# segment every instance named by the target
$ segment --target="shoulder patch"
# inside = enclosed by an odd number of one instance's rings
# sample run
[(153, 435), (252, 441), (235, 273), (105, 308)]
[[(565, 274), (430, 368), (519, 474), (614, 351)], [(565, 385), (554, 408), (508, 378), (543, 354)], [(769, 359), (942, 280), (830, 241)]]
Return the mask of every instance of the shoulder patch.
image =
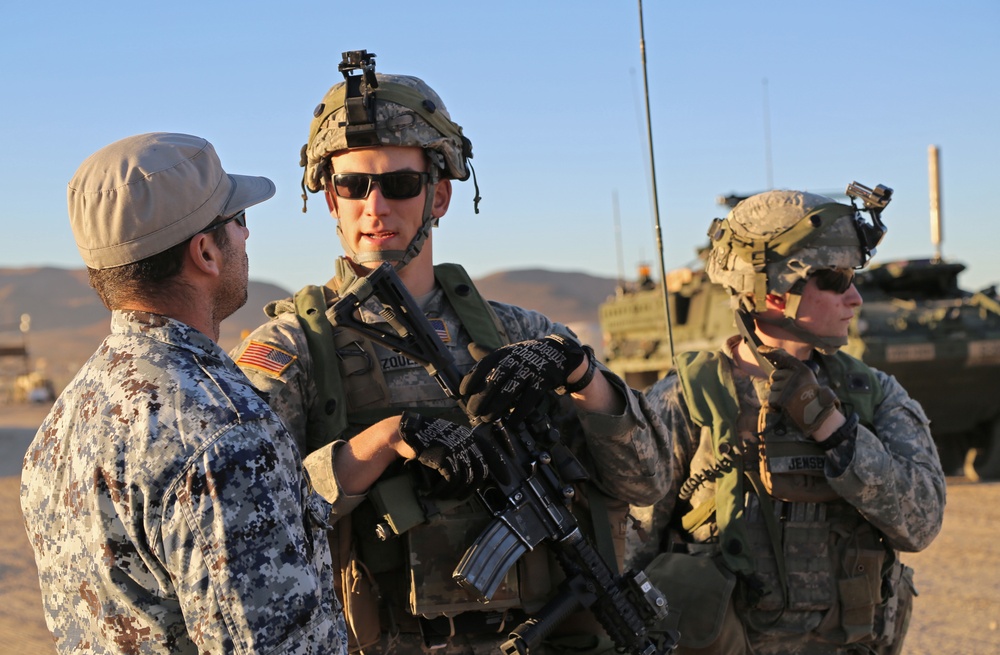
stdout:
[(298, 357), (281, 349), (256, 341), (251, 341), (236, 361), (237, 366), (253, 368), (274, 375), (279, 375), (285, 371), (291, 363), (295, 361)]
[(440, 340), (445, 343), (449, 343), (451, 340), (450, 334), (447, 326), (443, 319), (439, 318), (428, 318), (429, 323), (431, 324)]

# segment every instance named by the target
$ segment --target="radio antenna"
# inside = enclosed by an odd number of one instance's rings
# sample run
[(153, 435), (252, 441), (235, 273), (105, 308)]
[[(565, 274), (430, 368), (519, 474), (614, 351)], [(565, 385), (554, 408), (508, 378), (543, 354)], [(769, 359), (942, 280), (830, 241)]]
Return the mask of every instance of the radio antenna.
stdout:
[(618, 269), (618, 274), (617, 287), (619, 291), (625, 289), (625, 280), (620, 217), (618, 194), (617, 189), (612, 190), (613, 217)]
[(767, 189), (772, 191), (773, 187), (773, 173), (771, 143), (770, 115), (769, 110), (768, 83), (767, 78), (763, 78), (762, 82), (763, 90), (763, 114), (764, 126), (765, 148), (765, 158), (767, 182)]
[(655, 224), (655, 234), (658, 256), (659, 270), (665, 313), (667, 338), (670, 357), (673, 361), (674, 353), (671, 313), (664, 260), (664, 252), (659, 214), (656, 174), (651, 124), (647, 69), (644, 35), (642, 0), (638, 0), (640, 35), (640, 48), (642, 64), (647, 128), (647, 136), (652, 183), (653, 205)]

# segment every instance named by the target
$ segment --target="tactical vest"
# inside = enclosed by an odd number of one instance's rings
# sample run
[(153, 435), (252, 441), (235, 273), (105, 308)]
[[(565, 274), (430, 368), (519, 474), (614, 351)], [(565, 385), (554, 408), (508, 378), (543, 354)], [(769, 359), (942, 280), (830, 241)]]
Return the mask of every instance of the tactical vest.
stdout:
[[(720, 554), (725, 566), (741, 581), (735, 607), (747, 625), (764, 633), (777, 625), (787, 611), (813, 613), (818, 624), (800, 626), (803, 631), (814, 630), (834, 643), (873, 642), (881, 636), (879, 609), (885, 599), (882, 582), (894, 564), (894, 554), (881, 535), (853, 506), (836, 496), (822, 475), (826, 456), (817, 443), (783, 424), (769, 423), (760, 437), (759, 449), (742, 441), (737, 431), (740, 408), (729, 359), (715, 352), (690, 352), (677, 357), (677, 371), (685, 401), (694, 424), (711, 431), (715, 459), (726, 464), (715, 468), (715, 498), (694, 507), (681, 519), (683, 529), (689, 533), (715, 519)], [(843, 353), (829, 356), (820, 355), (820, 366), (826, 370), (845, 413), (857, 412), (861, 424), (871, 427), (875, 411), (885, 394), (871, 368)]]
[[(389, 407), (389, 392), (371, 341), (362, 335), (344, 328), (334, 329), (326, 314), (329, 302), (324, 287), (306, 286), (295, 294), (294, 301), (298, 318), (306, 337), (313, 364), (313, 375), (318, 393), (318, 400), (310, 407), (307, 432), (307, 451), (312, 452), (337, 438), (346, 439), (378, 421), (398, 413)], [(435, 278), (473, 341), (491, 351), (509, 342), (506, 331), (490, 305), (481, 296), (464, 269), (458, 264), (439, 264), (434, 267)], [(338, 258), (338, 274), (331, 282), (335, 294), (356, 279), (353, 272)], [(450, 419), (464, 422), (464, 415), (453, 414)]]
[[(379, 633), (414, 632), (426, 630), (415, 617), (448, 621), (463, 612), (488, 610), (492, 616), (518, 607), (528, 612), (537, 610), (546, 600), (559, 577), (558, 566), (544, 547), (527, 553), (509, 573), (487, 608), (471, 597), (450, 576), (465, 549), (484, 530), (492, 518), (474, 502), (433, 502), (416, 494), (414, 477), (420, 470), (406, 470), (397, 461), (371, 489), (364, 502), (334, 525), (333, 547), (338, 586), (348, 623), (351, 652), (362, 650), (378, 642)], [(346, 288), (353, 280), (353, 272), (341, 263), (329, 287), (307, 286), (294, 295), (296, 311), (311, 353), (317, 396), (309, 411), (307, 445), (310, 452), (332, 441), (348, 439), (378, 421), (398, 414), (401, 408), (389, 406), (390, 394), (370, 339), (351, 330), (333, 327), (326, 313), (336, 289)], [(473, 342), (490, 350), (509, 343), (509, 336), (488, 302), (480, 295), (465, 270), (457, 264), (436, 264), (434, 276)], [(614, 506), (592, 485), (587, 486), (590, 514), (577, 515), (584, 529), (597, 537), (604, 558), (623, 559), (624, 535), (612, 544), (610, 524), (624, 524), (627, 505)], [(467, 417), (458, 409), (412, 407), (419, 412), (467, 425)], [(395, 609), (405, 607), (410, 615), (400, 616)], [(487, 626), (493, 632), (498, 625)]]

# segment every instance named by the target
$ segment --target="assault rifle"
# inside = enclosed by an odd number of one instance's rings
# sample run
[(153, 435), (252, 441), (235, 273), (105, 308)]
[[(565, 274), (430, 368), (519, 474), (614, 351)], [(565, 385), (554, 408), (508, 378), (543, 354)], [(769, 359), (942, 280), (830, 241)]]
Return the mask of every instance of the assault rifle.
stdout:
[[(456, 582), (485, 604), (490, 600), (507, 572), (523, 554), (547, 541), (553, 549), (566, 576), (557, 595), (534, 616), (512, 630), (501, 649), (505, 655), (530, 653), (554, 628), (579, 607), (590, 609), (620, 650), (638, 655), (654, 655), (670, 651), (676, 643), (665, 636), (660, 644), (651, 637), (646, 627), (667, 616), (667, 600), (640, 570), (620, 575), (610, 567), (581, 529), (569, 506), (575, 492), (570, 482), (587, 478), (585, 470), (565, 445), (546, 415), (536, 409), (519, 425), (505, 425), (502, 419), (486, 424), (469, 415), (473, 430), (487, 430), (503, 452), (505, 470), (491, 470), (490, 479), (476, 495), (494, 519), (465, 553), (452, 575)], [(335, 324), (356, 331), (421, 363), (447, 394), (466, 410), (458, 392), (462, 377), (448, 351), (390, 264), (386, 263), (352, 285), (334, 306)], [(363, 307), (379, 315), (392, 331), (361, 321), (355, 314)]]

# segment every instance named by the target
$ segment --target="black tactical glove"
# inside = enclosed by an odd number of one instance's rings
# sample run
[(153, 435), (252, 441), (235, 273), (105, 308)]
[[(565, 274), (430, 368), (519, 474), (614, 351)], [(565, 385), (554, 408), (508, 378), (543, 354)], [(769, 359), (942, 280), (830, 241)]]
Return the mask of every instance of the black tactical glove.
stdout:
[(443, 419), (431, 419), (407, 410), (402, 414), (398, 431), (401, 439), (417, 453), (417, 462), (437, 473), (428, 490), (434, 496), (444, 498), (463, 498), (474, 492), (488, 477), (491, 461), (495, 466), (502, 463), (495, 458), (502, 457), (491, 443), (468, 428)]
[(770, 376), (770, 389), (764, 410), (778, 409), (782, 411), (797, 427), (810, 436), (832, 413), (840, 408), (840, 402), (833, 390), (824, 385), (820, 385), (813, 371), (803, 362), (782, 349), (762, 345), (758, 351), (776, 367)]
[(525, 415), (539, 403), (544, 393), (566, 384), (567, 376), (581, 364), (585, 355), (583, 348), (573, 340), (562, 335), (554, 334), (539, 340), (527, 340), (504, 346), (486, 354), (463, 379), (459, 391), (465, 399), (468, 412), (487, 422), (506, 417), (513, 408), (519, 409), (518, 414)]

